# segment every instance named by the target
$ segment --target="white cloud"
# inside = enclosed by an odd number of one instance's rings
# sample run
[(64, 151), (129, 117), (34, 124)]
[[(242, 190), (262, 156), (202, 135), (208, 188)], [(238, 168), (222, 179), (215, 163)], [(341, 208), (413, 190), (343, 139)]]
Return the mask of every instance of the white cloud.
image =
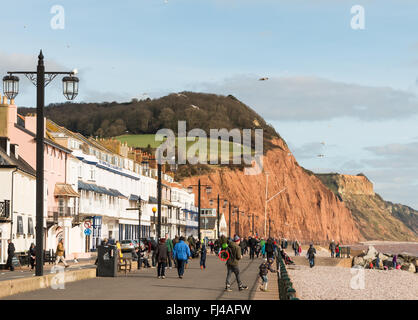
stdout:
[(253, 75), (243, 75), (230, 78), (218, 83), (204, 83), (196, 85), (196, 88), (209, 92), (224, 94), (232, 94), (253, 108), (269, 121), (309, 121), (328, 120), (343, 117), (351, 117), (368, 121), (390, 119), (402, 119), (418, 113), (418, 96), (412, 92), (398, 90), (388, 87), (374, 87), (333, 81), (316, 77), (296, 76), (271, 77), (266, 81), (259, 81), (259, 76)]

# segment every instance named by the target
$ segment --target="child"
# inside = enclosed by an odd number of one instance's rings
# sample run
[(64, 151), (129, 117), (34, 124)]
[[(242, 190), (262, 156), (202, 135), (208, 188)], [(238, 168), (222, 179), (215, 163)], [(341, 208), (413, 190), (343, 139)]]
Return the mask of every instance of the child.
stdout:
[(269, 270), (271, 271), (269, 272), (276, 272), (272, 267), (273, 260), (271, 257), (268, 261), (266, 258), (262, 261), (264, 262), (259, 266), (259, 275), (262, 281), (260, 288), (260, 290), (265, 292), (267, 291), (268, 281), (267, 275)]

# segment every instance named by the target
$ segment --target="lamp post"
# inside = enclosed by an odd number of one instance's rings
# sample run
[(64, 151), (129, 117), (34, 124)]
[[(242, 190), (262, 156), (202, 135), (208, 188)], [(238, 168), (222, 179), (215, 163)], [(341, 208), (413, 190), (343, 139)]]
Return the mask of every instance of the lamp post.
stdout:
[[(218, 240), (220, 237), (220, 201), (224, 201), (223, 208), (226, 208), (226, 204), (228, 203), (228, 200), (223, 198), (220, 198), (220, 194), (218, 194), (217, 199), (217, 230), (218, 230), (217, 234)], [(213, 204), (213, 199), (209, 199), (211, 207)]]
[(207, 195), (208, 194), (210, 194), (212, 190), (212, 187), (209, 185), (205, 185), (201, 184), (201, 180), (199, 179), (197, 185), (192, 185), (188, 186), (188, 190), (189, 192), (193, 192), (193, 187), (198, 187), (198, 236), (199, 242), (201, 239), (201, 196), (201, 187), (205, 187)]
[(139, 247), (138, 256), (138, 269), (141, 269), (140, 252), (140, 246), (141, 230), (141, 226), (142, 208), (142, 200), (140, 196), (139, 195), (137, 202), (138, 207), (136, 208), (128, 208), (125, 210), (137, 210), (138, 212), (139, 227), (138, 228), (138, 243)]
[(67, 72), (45, 72), (44, 57), (41, 49), (38, 59), (37, 71), (9, 71), (7, 76), (3, 77), (3, 90), (5, 95), (11, 100), (17, 96), (19, 89), (19, 78), (14, 74), (23, 74), (37, 87), (37, 108), (36, 153), (36, 254), (36, 267), (35, 272), (36, 276), (43, 276), (43, 224), (44, 202), (44, 113), (45, 87), (58, 75), (66, 75), (63, 79), (63, 94), (69, 100), (73, 100), (78, 94), (78, 87), (79, 79), (75, 76), (75, 71)]
[(237, 214), (237, 222), (238, 230), (237, 234), (240, 235), (240, 214), (245, 214), (244, 211), (240, 211), (239, 208), (240, 207), (235, 207), (235, 210)]
[(268, 177), (269, 173), (267, 172), (265, 173), (266, 177), (266, 185), (265, 196), (264, 221), (264, 236), (268, 235), (267, 234), (267, 204), (272, 200), (278, 195), (287, 189), (285, 188), (283, 189), (277, 193), (269, 199), (268, 198)]

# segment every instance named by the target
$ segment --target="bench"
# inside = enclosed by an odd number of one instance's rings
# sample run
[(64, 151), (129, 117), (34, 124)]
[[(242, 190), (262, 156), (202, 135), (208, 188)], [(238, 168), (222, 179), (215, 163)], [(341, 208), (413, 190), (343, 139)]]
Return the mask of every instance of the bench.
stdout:
[(127, 271), (131, 272), (132, 266), (132, 255), (130, 254), (124, 254), (122, 258), (121, 256), (118, 260), (118, 271), (120, 271), (124, 270), (126, 277)]

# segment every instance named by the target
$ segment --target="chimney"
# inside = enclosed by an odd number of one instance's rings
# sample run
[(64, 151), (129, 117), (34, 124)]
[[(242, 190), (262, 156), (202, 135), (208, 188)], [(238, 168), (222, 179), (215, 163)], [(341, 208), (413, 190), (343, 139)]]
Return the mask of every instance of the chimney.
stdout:
[(4, 150), (9, 157), (10, 155), (10, 142), (9, 138), (5, 137), (0, 137), (0, 148)]
[(17, 144), (10, 144), (10, 153), (17, 159), (19, 158), (18, 153), (19, 145)]

